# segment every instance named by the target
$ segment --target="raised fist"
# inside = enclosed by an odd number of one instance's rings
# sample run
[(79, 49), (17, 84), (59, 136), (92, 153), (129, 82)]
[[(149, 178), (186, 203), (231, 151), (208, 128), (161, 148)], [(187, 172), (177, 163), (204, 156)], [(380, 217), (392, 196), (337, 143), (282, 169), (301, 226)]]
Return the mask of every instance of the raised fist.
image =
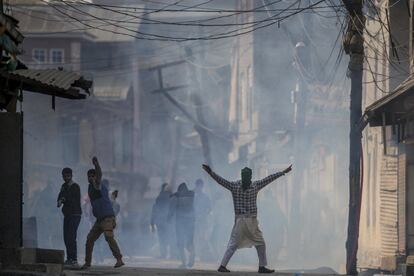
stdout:
[(292, 169), (292, 165), (291, 165), (282, 172), (285, 174), (291, 171)]
[(92, 159), (92, 163), (95, 165), (98, 164), (98, 160), (97, 157), (94, 156)]

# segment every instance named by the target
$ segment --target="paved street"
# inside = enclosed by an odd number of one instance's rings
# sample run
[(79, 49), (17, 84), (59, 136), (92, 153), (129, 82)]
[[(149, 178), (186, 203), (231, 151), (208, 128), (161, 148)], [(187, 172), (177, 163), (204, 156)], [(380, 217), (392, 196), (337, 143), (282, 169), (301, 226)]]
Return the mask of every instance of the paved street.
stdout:
[[(127, 267), (118, 269), (116, 269), (109, 267), (102, 267), (95, 267), (85, 271), (83, 270), (65, 270), (64, 273), (65, 276), (96, 276), (103, 275), (101, 276), (120, 275), (149, 276), (166, 276), (179, 275), (183, 276), (192, 275), (197, 275), (201, 276), (206, 275), (247, 275), (262, 275), (255, 272), (245, 271), (237, 271), (229, 273), (219, 273), (213, 270), (199, 270), (195, 269), (190, 270), (172, 269), (148, 268)], [(304, 274), (281, 272), (277, 272), (269, 275), (291, 276), (298, 275), (310, 275), (314, 276), (319, 275), (336, 275), (334, 274)]]
[[(217, 264), (213, 263), (208, 263), (196, 262), (194, 268), (185, 270), (181, 269), (175, 269), (179, 266), (180, 262), (176, 260), (160, 260), (149, 257), (135, 257), (126, 259), (126, 266), (118, 269), (112, 268), (113, 259), (107, 259), (104, 266), (94, 266), (90, 269), (86, 270), (65, 270), (63, 275), (68, 276), (109, 275), (130, 275), (147, 276), (194, 275), (229, 275), (229, 274), (217, 273)], [(230, 275), (259, 275), (256, 271), (257, 267), (251, 265), (231, 264), (227, 267), (233, 272)], [(312, 273), (301, 273), (297, 272), (291, 273), (283, 271), (280, 271), (270, 275), (294, 276), (295, 275), (339, 275), (326, 273), (330, 269), (323, 269), (319, 271), (324, 271), (324, 274)]]

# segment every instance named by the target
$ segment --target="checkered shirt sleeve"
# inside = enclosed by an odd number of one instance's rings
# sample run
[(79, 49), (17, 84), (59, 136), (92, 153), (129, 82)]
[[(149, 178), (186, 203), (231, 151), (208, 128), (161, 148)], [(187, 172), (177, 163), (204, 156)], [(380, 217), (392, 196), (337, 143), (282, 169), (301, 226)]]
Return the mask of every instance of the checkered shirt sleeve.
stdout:
[(218, 184), (231, 191), (234, 189), (235, 185), (235, 183), (227, 180), (215, 173), (214, 171), (210, 171), (209, 174)]
[(253, 185), (255, 185), (256, 186), (258, 190), (260, 190), (281, 176), (285, 175), (284, 174), (283, 172), (277, 172), (277, 173), (270, 175), (266, 177), (261, 180), (255, 181)]

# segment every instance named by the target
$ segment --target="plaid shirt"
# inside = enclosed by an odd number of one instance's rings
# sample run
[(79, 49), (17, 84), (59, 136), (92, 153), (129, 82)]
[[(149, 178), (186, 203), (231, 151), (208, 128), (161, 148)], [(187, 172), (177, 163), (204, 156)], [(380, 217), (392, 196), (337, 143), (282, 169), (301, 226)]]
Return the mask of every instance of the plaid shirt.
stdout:
[(284, 174), (285, 173), (279, 172), (271, 175), (261, 180), (253, 181), (248, 189), (244, 191), (241, 186), (241, 180), (235, 181), (229, 181), (223, 178), (214, 172), (212, 170), (209, 174), (217, 183), (221, 185), (225, 188), (231, 191), (233, 199), (233, 203), (234, 207), (235, 215), (257, 216), (257, 195), (260, 190)]

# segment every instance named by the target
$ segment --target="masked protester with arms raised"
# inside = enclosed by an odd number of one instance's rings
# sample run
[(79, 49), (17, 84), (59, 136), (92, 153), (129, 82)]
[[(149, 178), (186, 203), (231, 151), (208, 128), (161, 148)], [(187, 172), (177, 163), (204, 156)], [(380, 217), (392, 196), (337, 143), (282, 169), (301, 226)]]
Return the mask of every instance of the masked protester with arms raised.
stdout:
[(257, 213), (257, 195), (260, 190), (281, 176), (291, 171), (291, 166), (280, 172), (271, 175), (261, 180), (252, 182), (252, 170), (246, 167), (241, 170), (241, 180), (235, 181), (228, 181), (217, 174), (207, 165), (202, 165), (203, 169), (219, 184), (230, 191), (232, 193), (235, 216), (235, 222), (227, 248), (218, 271), (221, 272), (230, 272), (226, 267), (229, 261), (237, 249), (255, 246), (259, 259), (259, 273), (273, 273), (275, 270), (266, 268), (267, 263), (265, 242), (261, 231), (258, 226)]

